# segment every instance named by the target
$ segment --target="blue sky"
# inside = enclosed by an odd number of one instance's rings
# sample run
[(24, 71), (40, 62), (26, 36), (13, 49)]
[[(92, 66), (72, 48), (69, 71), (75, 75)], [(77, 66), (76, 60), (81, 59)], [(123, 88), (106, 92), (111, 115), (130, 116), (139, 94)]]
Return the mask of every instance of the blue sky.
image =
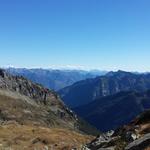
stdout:
[(35, 67), (44, 67), (44, 68), (64, 66), (78, 66), (86, 69), (115, 70), (119, 69), (136, 71), (150, 71), (150, 4), (150, 0), (0, 0), (0, 51), (1, 53), (0, 66), (6, 66), (10, 65), (18, 67), (26, 67), (30, 68)]

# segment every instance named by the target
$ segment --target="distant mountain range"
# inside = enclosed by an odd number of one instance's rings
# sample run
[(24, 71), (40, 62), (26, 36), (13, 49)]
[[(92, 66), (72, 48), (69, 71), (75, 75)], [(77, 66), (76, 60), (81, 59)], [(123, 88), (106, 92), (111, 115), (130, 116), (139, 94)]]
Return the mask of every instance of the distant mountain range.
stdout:
[(95, 70), (88, 71), (80, 70), (70, 70), (46, 69), (35, 69), (17, 68), (7, 68), (6, 71), (14, 75), (18, 75), (23, 76), (36, 83), (42, 84), (42, 85), (46, 87), (54, 90), (57, 91), (67, 86), (71, 85), (76, 82), (82, 80), (89, 78), (93, 78), (97, 76), (103, 75), (107, 72), (103, 71)]
[(113, 95), (100, 98), (86, 105), (81, 106), (76, 108), (74, 108), (75, 112), (82, 117), (87, 121), (102, 131), (106, 131), (118, 128), (119, 127), (128, 123), (138, 115), (142, 112), (148, 109), (150, 109), (150, 89), (149, 91), (143, 92), (137, 92), (133, 91), (125, 92), (121, 92)]
[[(66, 84), (66, 80), (68, 77), (69, 83), (73, 79), (85, 78), (87, 77), (88, 79), (82, 80), (60, 90), (59, 89), (59, 93), (64, 102), (71, 108), (80, 116), (87, 121), (102, 131), (105, 131), (116, 128), (131, 121), (134, 117), (146, 109), (150, 108), (149, 98), (150, 92), (144, 92), (150, 89), (150, 74), (145, 74), (125, 72), (120, 70), (116, 72), (110, 72), (104, 75), (98, 76), (96, 75), (101, 72), (89, 72), (78, 70), (54, 70), (32, 69), (31, 70), (25, 69), (20, 69), (10, 68), (6, 71), (14, 74), (21, 75), (26, 77), (27, 75), (30, 80), (43, 84), (43, 80), (47, 85), (54, 85), (52, 82), (55, 82), (55, 89), (58, 82), (59, 81)], [(88, 78), (88, 77), (92, 76), (92, 78)], [(60, 88), (61, 83), (58, 87)]]
[[(33, 70), (23, 69), (16, 69), (12, 68), (5, 71), (0, 68), (0, 126), (2, 129), (0, 132), (0, 138), (4, 147), (5, 141), (9, 143), (10, 136), (13, 143), (9, 144), (19, 146), (19, 141), (24, 141), (25, 136), (31, 143), (30, 147), (34, 147), (37, 142), (40, 148), (43, 144), (50, 146), (51, 144), (49, 139), (53, 137), (56, 148), (59, 145), (62, 149), (64, 146), (57, 144), (61, 142), (66, 142), (65, 149), (73, 149), (74, 146), (79, 147), (84, 143), (92, 139), (92, 136), (84, 135), (80, 133), (96, 134), (100, 132), (97, 130), (104, 131), (115, 129), (115, 131), (101, 134), (99, 136), (83, 147), (83, 149), (96, 150), (106, 148), (113, 149), (111, 150), (120, 149), (132, 150), (139, 148), (145, 150), (144, 148), (148, 148), (150, 139), (149, 130), (150, 132), (150, 122), (149, 118), (150, 114), (149, 108), (150, 110), (150, 74), (140, 74), (121, 71), (115, 72), (110, 72), (105, 75), (79, 81), (59, 91), (61, 97), (57, 93), (52, 90), (45, 88), (41, 84), (34, 83), (30, 80), (26, 79), (24, 74), (25, 72), (39, 76), (44, 78), (50, 70), (37, 69)], [(77, 71), (76, 74), (72, 71), (63, 71), (75, 75), (80, 74), (89, 75), (83, 71)], [(132, 120), (138, 115), (145, 111), (146, 112), (138, 117), (133, 121)], [(42, 78), (35, 78), (40, 83)], [(91, 77), (98, 76), (93, 72)], [(14, 137), (14, 134), (17, 135), (17, 141)], [(72, 110), (67, 107), (64, 102), (68, 105)], [(60, 98), (63, 97), (64, 103)], [(71, 146), (70, 148), (66, 148), (66, 146)], [(53, 79), (54, 72), (58, 72), (53, 70)], [(77, 144), (73, 142), (77, 140)], [(60, 70), (58, 74), (62, 73)], [(98, 129), (95, 130), (94, 126)], [(10, 74), (16, 74), (16, 76)], [(42, 133), (46, 133), (46, 136)], [(63, 135), (66, 138), (62, 138)], [(131, 120), (132, 122), (128, 124)], [(59, 142), (57, 141), (59, 137)]]
[(105, 75), (94, 78), (84, 80), (80, 81), (77, 82), (72, 85), (60, 90), (59, 93), (66, 104), (72, 108), (87, 104), (95, 100), (96, 99), (101, 98), (101, 97), (110, 95), (115, 94), (122, 91), (128, 91), (133, 90), (141, 92), (145, 91), (149, 89), (150, 89), (150, 74), (142, 74), (132, 73), (123, 71), (120, 71), (116, 72), (110, 72)]

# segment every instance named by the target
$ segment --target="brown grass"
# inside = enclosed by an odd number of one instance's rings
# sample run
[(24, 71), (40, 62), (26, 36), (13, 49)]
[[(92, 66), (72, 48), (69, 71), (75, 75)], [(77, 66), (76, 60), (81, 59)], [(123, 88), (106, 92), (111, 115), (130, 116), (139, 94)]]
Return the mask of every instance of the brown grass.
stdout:
[(25, 97), (14, 95), (14, 93), (8, 92), (6, 92), (6, 95), (2, 93), (2, 95), (0, 92), (0, 118), (2, 122), (0, 120), (0, 150), (71, 150), (72, 148), (76, 148), (79, 150), (82, 145), (89, 142), (93, 139), (93, 137), (80, 134), (77, 132), (71, 131), (75, 128), (73, 128), (73, 123), (75, 122), (69, 120), (61, 119), (58, 117), (46, 107), (41, 105), (37, 106), (36, 104), (30, 104), (31, 100)]
[(4, 148), (13, 148), (10, 150), (50, 150), (71, 150), (72, 148), (76, 148), (80, 149), (81, 146), (86, 143), (93, 139), (93, 137), (82, 135), (78, 133), (65, 129), (49, 128), (39, 127), (23, 125), (15, 124), (10, 124), (6, 125), (0, 126), (0, 150), (3, 148), (5, 150)]
[(150, 123), (146, 123), (148, 124), (141, 124), (140, 127), (139, 134), (142, 135), (143, 135), (150, 132)]

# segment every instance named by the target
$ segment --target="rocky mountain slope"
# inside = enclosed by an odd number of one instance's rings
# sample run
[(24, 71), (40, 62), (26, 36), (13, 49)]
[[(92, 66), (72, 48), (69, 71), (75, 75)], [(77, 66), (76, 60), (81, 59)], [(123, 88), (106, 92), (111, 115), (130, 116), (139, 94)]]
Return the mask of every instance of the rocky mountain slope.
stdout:
[(137, 92), (133, 91), (125, 92), (121, 92), (113, 95), (100, 98), (86, 105), (85, 105), (75, 108), (74, 109), (77, 114), (81, 116), (87, 121), (102, 131), (106, 131), (110, 130), (115, 129), (123, 125), (128, 123), (138, 115), (142, 112), (148, 109), (150, 109), (150, 92), (149, 90), (145, 92)]
[(128, 72), (120, 71), (116, 72), (110, 72), (103, 76), (97, 77), (93, 79), (88, 79), (81, 81), (77, 82), (74, 84), (59, 91), (59, 93), (66, 104), (72, 108), (75, 107), (87, 104), (98, 98), (105, 96), (111, 95), (117, 93), (121, 91), (125, 91), (134, 90), (141, 92), (150, 89), (150, 74), (136, 74)]
[[(33, 116), (35, 115), (35, 119), (39, 119), (39, 120), (43, 121), (44, 124), (48, 123), (52, 121), (49, 117), (60, 118), (58, 119), (53, 120), (53, 122), (58, 121), (58, 120), (63, 123), (60, 123), (65, 126), (65, 121), (62, 120), (64, 120), (68, 121), (68, 125), (70, 121), (70, 127), (74, 129), (74, 124), (76, 119), (77, 119), (74, 113), (71, 112), (64, 104), (56, 93), (48, 89), (42, 87), (41, 85), (35, 84), (28, 80), (22, 77), (14, 76), (11, 75), (2, 70), (0, 70), (0, 86), (1, 106), (0, 104), (1, 109), (1, 113), (5, 114), (6, 118), (10, 118), (11, 120), (11, 116), (7, 116), (6, 114), (10, 115), (10, 114), (16, 118), (16, 114), (12, 114), (12, 112), (8, 113), (9, 109), (14, 112), (16, 108), (16, 113), (22, 117), (26, 114), (28, 116), (32, 116), (32, 120), (34, 118)], [(4, 111), (6, 105), (6, 111)], [(21, 117), (19, 120), (22, 121)], [(40, 119), (39, 115), (40, 116), (42, 117)], [(32, 112), (35, 111), (35, 113)], [(25, 119), (27, 119), (26, 116)]]
[(116, 129), (118, 130), (108, 132), (100, 135), (95, 139), (91, 142), (83, 147), (82, 150), (122, 150), (149, 150), (150, 148), (150, 110), (149, 110), (147, 111), (146, 111), (140, 115), (130, 123), (127, 125), (121, 126), (123, 127)]
[(41, 84), (45, 87), (52, 89), (56, 91), (65, 87), (71, 85), (76, 82), (82, 80), (89, 78), (93, 78), (99, 75), (105, 74), (105, 72), (101, 71), (92, 71), (74, 70), (63, 70), (45, 69), (34, 69), (16, 68), (8, 68), (7, 71), (8, 72), (14, 75), (19, 75), (29, 79), (30, 80), (36, 83), (40, 83)]
[[(13, 76), (5, 72), (4, 70), (0, 69), (0, 148), (5, 149), (5, 148), (10, 149), (10, 148), (14, 150), (18, 149), (22, 149), (28, 150), (38, 148), (36, 149), (41, 149), (41, 147), (45, 147), (50, 150), (51, 146), (56, 146), (55, 149), (63, 149), (70, 150), (70, 148), (77, 147), (81, 145), (87, 141), (92, 137), (87, 135), (83, 134), (86, 123), (81, 125), (82, 120), (78, 119), (78, 117), (71, 110), (66, 107), (57, 94), (53, 91), (42, 87), (41, 85), (32, 83), (32, 82), (22, 77), (17, 76)], [(88, 126), (87, 131), (90, 126)]]

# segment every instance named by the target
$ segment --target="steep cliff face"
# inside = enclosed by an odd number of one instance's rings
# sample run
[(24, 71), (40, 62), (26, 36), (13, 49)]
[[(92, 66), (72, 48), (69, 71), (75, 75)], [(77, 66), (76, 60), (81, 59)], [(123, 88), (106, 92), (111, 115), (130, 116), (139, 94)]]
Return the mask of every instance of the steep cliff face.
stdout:
[(81, 81), (78, 82), (74, 84), (59, 91), (60, 94), (64, 102), (70, 106), (71, 108), (79, 106), (90, 103), (91, 102), (96, 99), (101, 97), (110, 95), (123, 91), (135, 90), (141, 92), (149, 89), (150, 87), (150, 75), (148, 74), (134, 74), (129, 72), (119, 71), (117, 72), (110, 72), (107, 74), (103, 76), (97, 77), (94, 79), (89, 79)]

